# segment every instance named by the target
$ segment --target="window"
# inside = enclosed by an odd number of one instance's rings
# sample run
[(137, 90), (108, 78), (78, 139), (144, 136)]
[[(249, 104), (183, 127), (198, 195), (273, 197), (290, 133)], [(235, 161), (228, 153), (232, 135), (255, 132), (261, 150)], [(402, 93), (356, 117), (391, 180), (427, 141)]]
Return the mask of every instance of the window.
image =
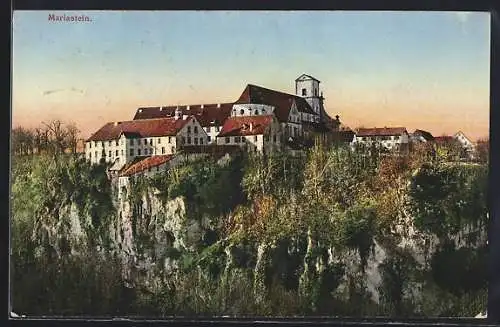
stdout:
[(256, 134), (254, 137), (254, 141), (257, 142), (258, 141), (258, 137)]
[(208, 134), (211, 130), (211, 128), (209, 125), (206, 129), (206, 131)]
[(89, 159), (93, 158), (92, 157), (92, 153), (90, 151), (89, 155)]
[(263, 116), (266, 112), (265, 109), (262, 109), (262, 114)]
[(194, 140), (194, 144), (197, 145), (198, 145), (198, 138), (195, 137)]
[(196, 126), (194, 126), (194, 133), (197, 134), (198, 132), (198, 127)]
[(203, 138), (200, 138), (200, 144), (203, 145), (204, 143), (204, 142)]
[(138, 149), (138, 156), (141, 156), (141, 149)]
[(191, 126), (188, 126), (187, 129), (187, 133), (191, 133)]
[(187, 144), (191, 144), (191, 137), (187, 137)]
[(95, 156), (97, 159), (98, 155), (98, 151), (95, 151)]
[(210, 142), (211, 142), (211, 136), (208, 136), (207, 141)]
[(160, 167), (158, 165), (156, 168), (157, 173), (158, 172)]
[(264, 138), (264, 139), (267, 143), (269, 140), (269, 135), (265, 135)]
[(119, 155), (119, 151), (117, 149), (115, 152), (115, 156), (118, 156)]
[(144, 145), (147, 145), (147, 139), (144, 139)]
[(273, 137), (273, 142), (276, 143), (277, 141), (276, 134), (274, 134)]
[(317, 96), (318, 96), (318, 91), (315, 87), (314, 91), (314, 95)]
[(158, 138), (158, 144), (161, 144), (161, 138)]
[(112, 154), (112, 152), (110, 150), (108, 153), (110, 158), (111, 158)]
[(152, 148), (149, 150), (149, 154), (152, 155), (153, 153), (153, 149)]
[(258, 110), (255, 110), (254, 114), (256, 115), (260, 114), (258, 112)]
[(136, 139), (137, 146), (138, 145), (140, 145), (140, 139)]
[(162, 154), (166, 153), (165, 152), (165, 147), (162, 147)]
[(303, 88), (302, 91), (302, 96), (306, 96), (307, 94), (307, 92), (305, 88)]
[(149, 145), (151, 145), (152, 147), (153, 143), (153, 139), (149, 139)]
[(130, 149), (130, 156), (134, 156), (134, 149)]
[(115, 143), (116, 146), (120, 145), (119, 144), (119, 140), (116, 140)]
[(240, 137), (238, 136), (237, 135), (234, 139), (235, 143), (240, 143)]
[(110, 147), (112, 145), (112, 141), (111, 140), (108, 142)]
[(122, 157), (124, 154), (124, 150), (122, 148), (121, 153)]
[(244, 109), (241, 109), (240, 111), (240, 115), (244, 115)]
[(102, 140), (101, 145), (103, 148), (104, 146), (104, 142)]
[(151, 172), (151, 167), (148, 167), (148, 172)]
[(89, 142), (89, 148), (92, 148), (92, 142)]
[(186, 140), (184, 136), (182, 138), (182, 144), (185, 144), (186, 142)]
[(171, 137), (169, 135), (168, 139), (168, 143), (171, 143)]
[(132, 139), (130, 139), (130, 146), (134, 146), (134, 140)]
[(227, 144), (230, 143), (230, 137), (226, 137), (225, 139), (225, 143)]

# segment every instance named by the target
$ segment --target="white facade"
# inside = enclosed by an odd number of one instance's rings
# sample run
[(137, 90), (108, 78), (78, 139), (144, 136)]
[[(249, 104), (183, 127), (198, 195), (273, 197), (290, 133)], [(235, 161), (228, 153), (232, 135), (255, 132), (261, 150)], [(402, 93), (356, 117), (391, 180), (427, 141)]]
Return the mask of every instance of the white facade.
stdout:
[(249, 104), (237, 104), (233, 105), (233, 109), (231, 111), (231, 115), (232, 117), (241, 116), (246, 116), (269, 115), (273, 113), (274, 113), (275, 107), (270, 105), (264, 104), (257, 104), (251, 103)]
[(399, 135), (377, 136), (360, 136), (354, 135), (353, 142), (351, 142), (355, 145), (361, 145), (370, 146), (373, 144), (380, 146), (388, 150), (398, 150), (403, 148), (408, 145), (409, 141), (409, 135), (406, 133)]
[(323, 102), (322, 97), (320, 93), (319, 86), (319, 81), (315, 79), (310, 76), (303, 74), (296, 81), (296, 95), (303, 97), (309, 104), (313, 110), (317, 115), (321, 115)]
[(118, 139), (99, 141), (87, 141), (85, 147), (85, 158), (95, 165), (102, 159), (109, 163), (115, 163), (115, 167), (122, 166), (136, 157), (158, 155), (166, 155), (176, 153), (182, 145), (204, 145), (208, 144), (208, 135), (195, 118), (191, 116), (185, 117), (181, 119), (189, 119), (189, 122), (180, 129), (176, 135), (171, 135), (144, 137), (137, 137), (129, 136), (128, 138), (126, 133), (122, 133)]
[(461, 144), (463, 148), (469, 151), (471, 151), (475, 149), (473, 142), (468, 139), (463, 132), (459, 132), (454, 135), (454, 138)]
[(222, 146), (229, 145), (237, 145), (241, 147), (246, 147), (249, 152), (269, 153), (273, 152), (282, 147), (283, 135), (283, 131), (279, 123), (274, 119), (273, 123), (268, 126), (263, 134), (250, 135), (238, 136), (221, 136), (217, 137), (217, 144)]

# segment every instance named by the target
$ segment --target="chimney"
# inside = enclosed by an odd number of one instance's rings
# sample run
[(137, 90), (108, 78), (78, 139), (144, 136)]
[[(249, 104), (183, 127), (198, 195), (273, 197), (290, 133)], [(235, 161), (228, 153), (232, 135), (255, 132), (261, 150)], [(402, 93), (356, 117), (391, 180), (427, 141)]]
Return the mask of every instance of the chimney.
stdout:
[(199, 106), (203, 109), (204, 108), (204, 104), (202, 104)]
[(115, 121), (114, 124), (114, 126), (118, 126), (120, 123), (121, 122)]
[(187, 105), (186, 108), (186, 110), (190, 110), (190, 105)]
[(164, 110), (163, 109), (163, 105), (161, 108), (160, 106), (160, 111)]
[(177, 107), (174, 114), (175, 119), (177, 120), (182, 118), (182, 112), (179, 108), (178, 105)]
[(219, 102), (217, 105), (217, 108), (220, 108), (221, 106), (221, 104)]

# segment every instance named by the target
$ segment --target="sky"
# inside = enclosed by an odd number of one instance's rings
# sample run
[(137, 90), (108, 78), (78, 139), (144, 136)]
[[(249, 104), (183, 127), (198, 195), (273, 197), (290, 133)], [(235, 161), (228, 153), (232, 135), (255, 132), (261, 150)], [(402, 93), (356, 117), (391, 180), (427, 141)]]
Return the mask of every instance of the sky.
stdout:
[[(461, 130), (472, 139), (487, 138), (489, 127), (490, 13), (444, 12), (375, 12), (307, 11), (240, 12), (204, 11), (100, 11), (72, 12), (16, 11), (13, 15), (12, 82), (12, 126), (34, 127), (53, 118), (76, 123), (85, 138), (109, 121), (131, 120), (139, 106), (152, 106), (231, 102), (237, 99), (247, 84), (254, 84), (289, 93), (295, 93), (294, 80), (305, 72), (320, 80), (327, 111), (333, 116), (338, 114), (342, 122), (351, 128), (366, 127), (403, 126), (409, 130), (424, 129), (436, 136), (455, 133)], [(91, 21), (70, 22), (49, 21), (49, 14), (86, 15)]]

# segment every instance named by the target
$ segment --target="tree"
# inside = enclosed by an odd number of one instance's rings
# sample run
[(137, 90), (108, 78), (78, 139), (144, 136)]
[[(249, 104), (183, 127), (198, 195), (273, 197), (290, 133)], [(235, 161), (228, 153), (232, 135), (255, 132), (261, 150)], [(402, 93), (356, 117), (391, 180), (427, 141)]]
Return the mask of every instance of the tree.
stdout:
[(67, 146), (69, 146), (70, 149), (72, 153), (76, 153), (78, 141), (78, 136), (80, 132), (80, 130), (79, 130), (74, 122), (72, 122), (67, 124), (65, 135), (66, 133), (66, 138), (65, 142)]
[(476, 146), (476, 160), (481, 163), (487, 163), (489, 160), (489, 139), (482, 139), (477, 141)]

